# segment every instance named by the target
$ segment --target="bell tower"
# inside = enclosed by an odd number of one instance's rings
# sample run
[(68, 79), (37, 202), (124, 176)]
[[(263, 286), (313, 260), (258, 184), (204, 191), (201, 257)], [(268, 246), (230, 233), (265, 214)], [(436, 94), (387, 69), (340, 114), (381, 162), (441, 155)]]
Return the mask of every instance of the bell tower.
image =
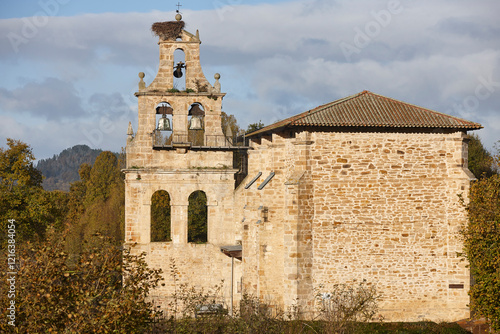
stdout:
[[(125, 244), (135, 244), (138, 252), (146, 252), (150, 266), (163, 269), (167, 285), (155, 292), (157, 302), (171, 294), (173, 287), (169, 281), (170, 265), (175, 262), (179, 278), (200, 287), (212, 287), (221, 281), (230, 282), (240, 273), (240, 266), (221, 252), (221, 247), (240, 244), (241, 238), (233, 219), (235, 176), (238, 170), (233, 167), (233, 151), (242, 147), (232, 146), (232, 141), (223, 134), (221, 120), (221, 106), (225, 93), (221, 93), (220, 75), (215, 73), (213, 85), (205, 78), (200, 63), (200, 38), (198, 30), (193, 34), (185, 30), (181, 15), (177, 13), (175, 21), (161, 22), (152, 24), (152, 30), (159, 39), (159, 68), (156, 76), (148, 86), (143, 72), (139, 73), (139, 88), (135, 95), (138, 99), (138, 126), (136, 134), (129, 125), (126, 151), (127, 163), (125, 173), (126, 208), (125, 213)], [(236, 290), (227, 285), (223, 294), (229, 298)], [(158, 213), (156, 200), (166, 205), (165, 211)], [(161, 220), (161, 233), (155, 230), (157, 219)], [(196, 198), (198, 208), (192, 209), (193, 198)], [(195, 229), (189, 225), (197, 220)]]

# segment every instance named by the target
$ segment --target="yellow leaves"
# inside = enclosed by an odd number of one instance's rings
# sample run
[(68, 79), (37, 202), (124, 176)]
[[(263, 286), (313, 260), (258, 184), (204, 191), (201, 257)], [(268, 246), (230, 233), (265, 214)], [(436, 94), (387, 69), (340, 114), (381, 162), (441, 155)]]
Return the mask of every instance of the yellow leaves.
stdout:
[(470, 263), (471, 272), (475, 280), (476, 284), (472, 286), (470, 291), (472, 306), (477, 314), (490, 319), (493, 329), (500, 329), (500, 275), (497, 274), (500, 269), (500, 177), (498, 174), (490, 177), (481, 179), (471, 185), (470, 194), (470, 202), (467, 208), (469, 219), (468, 224), (462, 233), (464, 237), (464, 253)]
[[(62, 333), (66, 332), (77, 333), (132, 333), (134, 328), (140, 328), (150, 317), (152, 310), (144, 301), (148, 292), (158, 286), (161, 279), (160, 271), (149, 269), (143, 255), (130, 255), (130, 249), (124, 250), (117, 246), (106, 235), (92, 236), (82, 250), (79, 258), (72, 258), (71, 267), (67, 266), (67, 257), (61, 235), (49, 233), (47, 242), (19, 243), (18, 255), (22, 263), (16, 283), (16, 317), (19, 333)], [(4, 305), (6, 296), (0, 294), (0, 305)], [(5, 274), (0, 271), (0, 278), (2, 282)]]

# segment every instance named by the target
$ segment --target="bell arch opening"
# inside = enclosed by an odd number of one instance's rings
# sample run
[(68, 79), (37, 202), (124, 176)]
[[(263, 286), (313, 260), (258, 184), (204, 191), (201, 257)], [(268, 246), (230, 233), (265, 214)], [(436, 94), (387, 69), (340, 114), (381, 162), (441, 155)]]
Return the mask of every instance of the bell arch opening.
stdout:
[(186, 75), (185, 54), (182, 49), (178, 48), (173, 53), (174, 58), (173, 79), (173, 90), (181, 91), (186, 90)]
[(205, 112), (203, 107), (201, 103), (195, 102), (190, 107), (188, 113), (188, 125), (189, 123), (188, 130), (189, 130), (188, 135), (188, 139), (190, 143), (194, 146), (204, 146), (205, 142), (205, 129), (204, 120)]
[(190, 194), (188, 201), (189, 202), (188, 209), (188, 242), (193, 243), (206, 243), (208, 240), (208, 220), (207, 197), (204, 191), (199, 190)]
[(151, 201), (151, 211), (150, 234), (150, 242), (166, 242), (171, 241), (171, 212), (170, 197), (167, 191), (163, 190), (160, 190), (155, 192), (152, 196)]
[(173, 113), (173, 109), (168, 102), (160, 102), (155, 109), (156, 111), (156, 125), (153, 138), (154, 142), (154, 146), (158, 146), (171, 145), (172, 139), (173, 127), (172, 117)]

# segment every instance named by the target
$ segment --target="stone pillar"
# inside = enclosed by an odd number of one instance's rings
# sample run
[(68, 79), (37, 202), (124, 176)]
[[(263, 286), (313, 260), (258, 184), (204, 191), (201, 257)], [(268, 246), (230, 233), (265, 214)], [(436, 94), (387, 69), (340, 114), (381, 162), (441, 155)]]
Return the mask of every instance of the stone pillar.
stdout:
[(185, 107), (177, 107), (177, 109), (174, 109), (172, 118), (173, 124), (173, 142), (185, 143), (188, 142), (188, 109)]
[(284, 271), (283, 275), (284, 285), (284, 290), (288, 292), (283, 295), (285, 309), (293, 305), (296, 301), (298, 297), (297, 291), (299, 283), (298, 279), (299, 275), (298, 254), (299, 250), (297, 241), (298, 237), (298, 183), (287, 185), (286, 186), (285, 210), (283, 243), (284, 249)]
[(187, 242), (188, 206), (186, 203), (181, 205), (171, 205), (171, 232), (172, 242), (175, 244), (186, 244)]

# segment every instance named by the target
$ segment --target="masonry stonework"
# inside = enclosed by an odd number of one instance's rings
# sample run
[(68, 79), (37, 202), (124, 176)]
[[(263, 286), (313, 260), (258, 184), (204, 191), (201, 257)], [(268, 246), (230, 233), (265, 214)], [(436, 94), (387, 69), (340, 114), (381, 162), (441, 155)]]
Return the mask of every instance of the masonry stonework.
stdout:
[[(238, 231), (232, 220), (234, 202), (233, 198), (234, 184), (233, 154), (221, 129), (221, 104), (225, 94), (220, 92), (217, 75), (215, 88), (210, 84), (203, 74), (199, 60), (200, 37), (183, 30), (178, 35), (167, 38), (160, 37), (160, 66), (157, 75), (148, 87), (142, 80), (144, 75), (140, 74), (139, 91), (135, 94), (138, 98), (138, 131), (129, 135), (126, 148), (127, 162), (125, 183), (126, 187), (125, 242), (129, 245), (134, 245), (133, 250), (138, 253), (145, 252), (150, 266), (162, 269), (166, 284), (154, 291), (151, 297), (171, 315), (171, 310), (167, 309), (169, 298), (180, 284), (188, 283), (192, 286), (206, 290), (224, 282), (221, 297), (228, 306), (232, 295), (236, 295), (236, 284), (231, 291), (231, 275), (241, 277), (241, 268), (239, 260), (233, 265), (231, 258), (221, 252), (220, 245), (234, 245), (237, 241)], [(160, 190), (166, 191), (170, 196), (171, 241), (151, 242), (151, 203), (153, 194)], [(188, 198), (194, 191), (203, 191), (207, 198), (207, 243), (188, 243)], [(171, 143), (154, 143), (154, 137), (157, 130), (157, 106), (166, 102), (171, 107), (172, 126)], [(203, 144), (195, 148), (189, 137), (189, 109), (194, 104), (200, 105), (203, 111)], [(186, 91), (178, 91), (174, 86), (174, 63), (173, 52), (180, 49), (185, 53), (184, 74), (186, 80)]]
[[(248, 223), (243, 239), (244, 261), (244, 286), (265, 299), (275, 301), (285, 309), (296, 303), (305, 309), (314, 305), (315, 291), (336, 283), (366, 280), (369, 284), (374, 284), (381, 295), (381, 314), (394, 321), (412, 321), (423, 319), (450, 321), (468, 317), (468, 299), (469, 275), (466, 265), (457, 254), (462, 250), (458, 231), (467, 218), (457, 195), (467, 195), (470, 177), (463, 159), (463, 134), (459, 132), (448, 133), (334, 132), (305, 132), (292, 139), (274, 133), (271, 140), (261, 139), (261, 143), (254, 143), (249, 158), (249, 177), (260, 172), (274, 171), (277, 175), (264, 190), (240, 190), (236, 195), (241, 197), (247, 207), (268, 206), (270, 214), (269, 222)], [(304, 172), (298, 181), (286, 182), (297, 174), (297, 167)], [(462, 284), (464, 289), (449, 289), (456, 284)], [(242, 212), (241, 215), (251, 217), (251, 213)]]
[[(313, 317), (317, 292), (335, 284), (365, 281), (375, 287), (380, 295), (380, 313), (388, 321), (454, 321), (469, 317), (468, 301), (469, 271), (458, 254), (461, 250), (459, 231), (466, 221), (466, 213), (459, 201), (459, 194), (466, 200), (472, 175), (468, 170), (466, 132), (482, 127), (477, 124), (367, 92), (336, 101), (266, 127), (248, 135), (249, 147), (235, 147), (224, 137), (221, 126), (221, 103), (225, 94), (220, 92), (219, 75), (213, 87), (204, 76), (199, 61), (199, 34), (194, 35), (182, 30), (178, 37), (160, 39), (160, 69), (149, 87), (141, 80), (137, 94), (139, 118), (137, 133), (130, 133), (127, 143), (125, 242), (137, 252), (146, 252), (148, 264), (163, 269), (166, 284), (151, 295), (165, 309), (178, 283), (208, 289), (223, 281), (222, 298), (227, 307), (233, 299), (235, 308), (244, 293), (256, 296), (277, 311), (298, 307), (306, 317)], [(207, 242), (202, 244), (188, 243), (188, 195), (201, 190), (207, 195), (208, 227)], [(151, 242), (151, 198), (157, 190), (166, 190), (170, 196), (171, 214), (171, 242)], [(156, 147), (153, 141), (157, 118), (156, 106), (167, 102), (172, 109), (172, 143)], [(189, 142), (189, 107), (197, 103), (203, 107), (204, 136), (201, 147)], [(185, 52), (186, 92), (173, 91), (173, 52), (180, 48)], [(233, 155), (236, 150), (247, 151), (247, 177), (235, 185), (236, 174), (241, 171), (233, 168)], [(232, 259), (221, 252), (227, 245), (241, 250), (241, 258)], [(171, 277), (174, 263), (177, 282)]]

